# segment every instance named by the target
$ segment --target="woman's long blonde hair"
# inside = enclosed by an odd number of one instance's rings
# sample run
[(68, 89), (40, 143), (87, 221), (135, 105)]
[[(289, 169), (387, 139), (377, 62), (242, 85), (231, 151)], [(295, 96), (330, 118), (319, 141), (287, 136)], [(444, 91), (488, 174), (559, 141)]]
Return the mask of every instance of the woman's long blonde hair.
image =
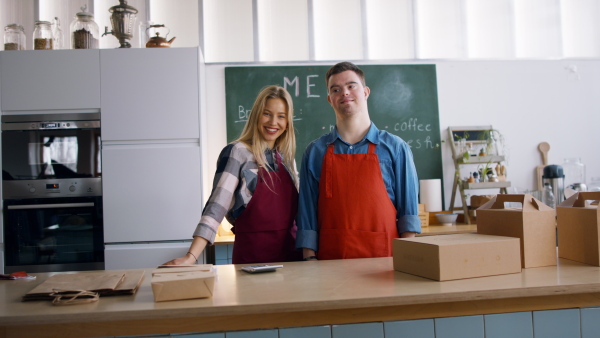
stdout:
[(298, 188), (298, 180), (294, 162), (296, 147), (296, 142), (293, 124), (293, 102), (291, 97), (287, 90), (282, 87), (275, 85), (271, 85), (262, 89), (258, 95), (251, 110), (250, 115), (239, 138), (236, 141), (242, 142), (248, 147), (255, 157), (259, 167), (273, 170), (268, 164), (265, 155), (265, 151), (268, 147), (268, 143), (264, 139), (259, 130), (259, 119), (264, 110), (268, 100), (276, 98), (282, 99), (286, 103), (287, 109), (287, 128), (275, 141), (274, 147), (282, 156), (283, 163), (287, 168), (293, 179), (294, 183)]

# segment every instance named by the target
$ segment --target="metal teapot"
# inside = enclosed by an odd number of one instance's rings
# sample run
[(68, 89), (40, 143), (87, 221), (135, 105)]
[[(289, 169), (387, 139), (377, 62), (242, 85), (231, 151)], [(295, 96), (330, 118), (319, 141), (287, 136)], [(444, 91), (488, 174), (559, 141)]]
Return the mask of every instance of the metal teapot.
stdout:
[(166, 32), (165, 37), (160, 37), (160, 32), (155, 32), (156, 36), (150, 37), (146, 44), (146, 48), (167, 48), (171, 46), (171, 43), (175, 40), (175, 36), (169, 40), (166, 38), (168, 35), (170, 31), (166, 28), (164, 24), (159, 24), (161, 25), (151, 25), (146, 29), (147, 33), (149, 29), (163, 28), (167, 29), (167, 34)]

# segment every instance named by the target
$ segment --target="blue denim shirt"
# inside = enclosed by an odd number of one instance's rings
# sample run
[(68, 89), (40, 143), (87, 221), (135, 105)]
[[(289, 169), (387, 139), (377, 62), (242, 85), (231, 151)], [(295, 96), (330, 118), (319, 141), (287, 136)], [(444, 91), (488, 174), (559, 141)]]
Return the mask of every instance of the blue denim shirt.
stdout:
[[(397, 211), (397, 226), (399, 234), (408, 231), (421, 233), (421, 223), (418, 214), (418, 179), (411, 150), (407, 143), (397, 136), (385, 131), (380, 131), (372, 122), (370, 128), (364, 139), (352, 145), (342, 140), (336, 129), (314, 141), (308, 145), (303, 155), (300, 176), (300, 187), (299, 206), (297, 218), (297, 230), (296, 248), (306, 248), (318, 251), (318, 226), (317, 222), (318, 206), (319, 184), (323, 159), (328, 145), (333, 143), (335, 154), (360, 154), (367, 153), (369, 143), (375, 144), (386, 189), (389, 196)], [(357, 179), (348, 176), (348, 180)]]

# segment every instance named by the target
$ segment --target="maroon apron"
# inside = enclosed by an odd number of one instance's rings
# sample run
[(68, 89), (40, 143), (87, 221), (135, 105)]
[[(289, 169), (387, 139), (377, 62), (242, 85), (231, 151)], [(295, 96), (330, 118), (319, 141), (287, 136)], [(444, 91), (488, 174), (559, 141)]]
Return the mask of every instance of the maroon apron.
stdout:
[(265, 263), (274, 262), (297, 261), (302, 259), (302, 252), (294, 247), (297, 228), (294, 221), (297, 213), (298, 197), (298, 192), (291, 177), (282, 164), (280, 156), (277, 152), (275, 156), (277, 163), (278, 171), (273, 171), (268, 174), (264, 168), (259, 168), (256, 188), (246, 208), (236, 220), (232, 230), (235, 234), (232, 262), (234, 264)]
[(319, 186), (318, 216), (319, 234), (319, 250), (317, 254), (319, 260), (334, 259), (384, 257), (392, 255), (392, 239), (399, 237), (396, 225), (396, 209), (388, 195), (382, 175), (375, 144), (370, 143), (367, 154), (335, 154), (333, 144), (329, 145), (324, 158)]

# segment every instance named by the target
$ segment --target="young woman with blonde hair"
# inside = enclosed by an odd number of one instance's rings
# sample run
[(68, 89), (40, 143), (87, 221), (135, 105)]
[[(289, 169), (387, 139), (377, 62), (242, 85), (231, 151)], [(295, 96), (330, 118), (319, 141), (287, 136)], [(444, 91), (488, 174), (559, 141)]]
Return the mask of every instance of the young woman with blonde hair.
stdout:
[(291, 97), (285, 89), (279, 86), (273, 85), (262, 89), (256, 99), (245, 126), (239, 138), (226, 146), (219, 156), (211, 195), (205, 207), (200, 221), (196, 228), (193, 241), (186, 255), (169, 261), (166, 265), (193, 264), (208, 244), (213, 244), (219, 224), (225, 217), (233, 226), (232, 230), (236, 236), (234, 243), (232, 262), (238, 264), (277, 262), (301, 260), (301, 252), (295, 249), (296, 224), (294, 220), (297, 212), (298, 194), (298, 179), (294, 160), (295, 152), (295, 136), (293, 126), (293, 105)]

